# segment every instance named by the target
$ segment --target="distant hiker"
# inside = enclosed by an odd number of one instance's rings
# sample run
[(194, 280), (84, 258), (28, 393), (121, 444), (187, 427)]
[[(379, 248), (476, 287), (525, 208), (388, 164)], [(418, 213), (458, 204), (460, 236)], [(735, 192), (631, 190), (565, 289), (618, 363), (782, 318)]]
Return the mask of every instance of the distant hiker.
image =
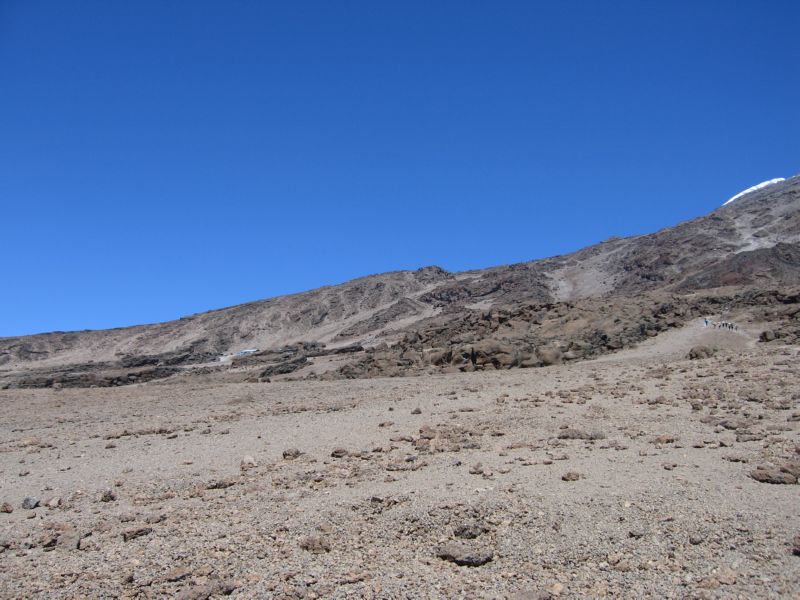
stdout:
[(709, 324), (709, 321), (706, 317), (704, 320), (704, 327), (706, 327), (707, 328)]

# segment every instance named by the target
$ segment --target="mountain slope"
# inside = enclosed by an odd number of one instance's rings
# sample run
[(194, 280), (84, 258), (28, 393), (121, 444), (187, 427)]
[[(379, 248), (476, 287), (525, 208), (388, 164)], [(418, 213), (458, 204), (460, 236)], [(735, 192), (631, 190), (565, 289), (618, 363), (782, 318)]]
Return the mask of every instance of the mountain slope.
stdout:
[[(215, 365), (221, 355), (251, 348), (260, 351), (254, 359), (232, 361), (232, 366), (259, 365), (259, 357), (271, 360), (340, 354), (344, 346), (371, 348), (384, 342), (391, 349), (389, 363), (401, 356), (400, 370), (380, 368), (376, 372), (405, 372), (403, 365), (431, 364), (424, 352), (452, 352), (452, 347), (465, 339), (483, 339), (480, 315), (493, 308), (504, 311), (515, 333), (507, 337), (530, 355), (536, 348), (569, 336), (577, 343), (600, 347), (590, 339), (608, 336), (619, 316), (612, 313), (602, 329), (595, 309), (610, 306), (620, 314), (646, 314), (657, 321), (659, 313), (648, 314), (664, 300), (685, 310), (705, 310), (702, 304), (688, 309), (687, 295), (725, 288), (729, 297), (740, 297), (745, 289), (781, 291), (791, 299), (791, 288), (800, 282), (800, 176), (752, 192), (706, 215), (648, 235), (612, 239), (564, 256), (455, 274), (436, 267), (368, 276), (342, 284), (195, 315), (171, 322), (103, 331), (59, 333), (0, 339), (0, 379), (15, 382), (23, 372), (37, 374), (36, 382), (53, 383), (52, 373), (112, 372), (116, 382), (141, 381), (148, 378), (138, 373), (117, 376), (132, 368), (160, 368), (152, 378), (164, 377), (190, 365)], [(415, 335), (433, 330), (427, 348), (418, 347), (413, 358), (402, 357)], [(553, 311), (573, 325), (547, 323)], [(633, 343), (638, 335), (619, 333), (621, 344)], [(308, 359), (289, 369), (308, 372)], [(653, 329), (642, 321), (640, 336)], [(93, 382), (80, 376), (71, 379), (84, 384)], [(681, 313), (672, 318), (679, 324)]]

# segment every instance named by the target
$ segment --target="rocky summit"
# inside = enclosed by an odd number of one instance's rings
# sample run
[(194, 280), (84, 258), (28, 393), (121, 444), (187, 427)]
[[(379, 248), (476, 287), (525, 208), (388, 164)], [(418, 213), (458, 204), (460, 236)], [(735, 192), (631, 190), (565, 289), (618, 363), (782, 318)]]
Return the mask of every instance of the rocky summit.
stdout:
[(370, 276), (334, 286), (186, 317), (178, 321), (113, 330), (57, 333), (0, 340), (0, 598), (565, 598), (794, 598), (800, 587), (800, 176), (749, 192), (708, 215), (648, 235), (612, 239), (564, 256), (455, 274), (436, 267)]

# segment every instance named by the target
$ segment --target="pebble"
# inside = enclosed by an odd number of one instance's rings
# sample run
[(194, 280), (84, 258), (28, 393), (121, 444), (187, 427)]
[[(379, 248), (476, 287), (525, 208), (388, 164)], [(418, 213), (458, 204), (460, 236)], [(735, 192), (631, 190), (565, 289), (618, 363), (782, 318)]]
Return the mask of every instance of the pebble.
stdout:
[(117, 495), (113, 490), (107, 489), (102, 492), (99, 500), (102, 502), (111, 502), (117, 500)]
[(463, 539), (475, 539), (487, 531), (487, 528), (483, 525), (477, 522), (468, 522), (457, 526), (454, 530), (454, 536)]
[(29, 496), (25, 497), (22, 503), (22, 508), (28, 510), (32, 510), (39, 506), (40, 500), (34, 497)]
[(245, 455), (240, 462), (240, 469), (244, 471), (258, 466), (255, 458), (250, 455)]
[(236, 587), (235, 582), (228, 580), (199, 584), (193, 585), (181, 591), (175, 596), (175, 600), (207, 600), (212, 597), (221, 596), (227, 596), (231, 594), (235, 591)]
[(331, 551), (331, 546), (329, 541), (324, 536), (309, 536), (302, 538), (299, 544), (300, 548), (314, 554), (323, 554)]
[(123, 541), (127, 542), (134, 539), (148, 535), (154, 530), (150, 527), (140, 527), (138, 528), (130, 529), (123, 532), (122, 535)]

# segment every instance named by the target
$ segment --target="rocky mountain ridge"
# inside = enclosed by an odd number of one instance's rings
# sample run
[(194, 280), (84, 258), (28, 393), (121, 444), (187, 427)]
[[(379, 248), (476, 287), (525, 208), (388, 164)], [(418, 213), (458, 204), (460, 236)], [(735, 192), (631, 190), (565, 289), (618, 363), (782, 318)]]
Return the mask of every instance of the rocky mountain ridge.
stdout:
[[(276, 375), (344, 377), (402, 374), (435, 368), (499, 368), (544, 364), (552, 360), (583, 358), (629, 345), (657, 333), (668, 320), (675, 328), (700, 311), (709, 311), (721, 297), (728, 310), (758, 306), (763, 315), (775, 304), (795, 305), (794, 288), (800, 284), (800, 177), (795, 177), (753, 192), (709, 214), (648, 235), (611, 239), (564, 256), (459, 273), (433, 267), (368, 276), (338, 285), (212, 311), (165, 323), (101, 331), (58, 333), (0, 339), (0, 385), (119, 385), (192, 372), (248, 371), (240, 376), (268, 378)], [(219, 356), (248, 348), (258, 349), (257, 356), (220, 365)], [(475, 357), (475, 350), (459, 347), (479, 342), (494, 349), (489, 360)], [(777, 336), (791, 341), (795, 335), (792, 321), (779, 323)], [(347, 364), (309, 359), (346, 356)], [(484, 324), (502, 321), (503, 327), (487, 330)], [(464, 353), (469, 353), (471, 367), (463, 363)], [(313, 356), (303, 349), (310, 345), (316, 348)]]

